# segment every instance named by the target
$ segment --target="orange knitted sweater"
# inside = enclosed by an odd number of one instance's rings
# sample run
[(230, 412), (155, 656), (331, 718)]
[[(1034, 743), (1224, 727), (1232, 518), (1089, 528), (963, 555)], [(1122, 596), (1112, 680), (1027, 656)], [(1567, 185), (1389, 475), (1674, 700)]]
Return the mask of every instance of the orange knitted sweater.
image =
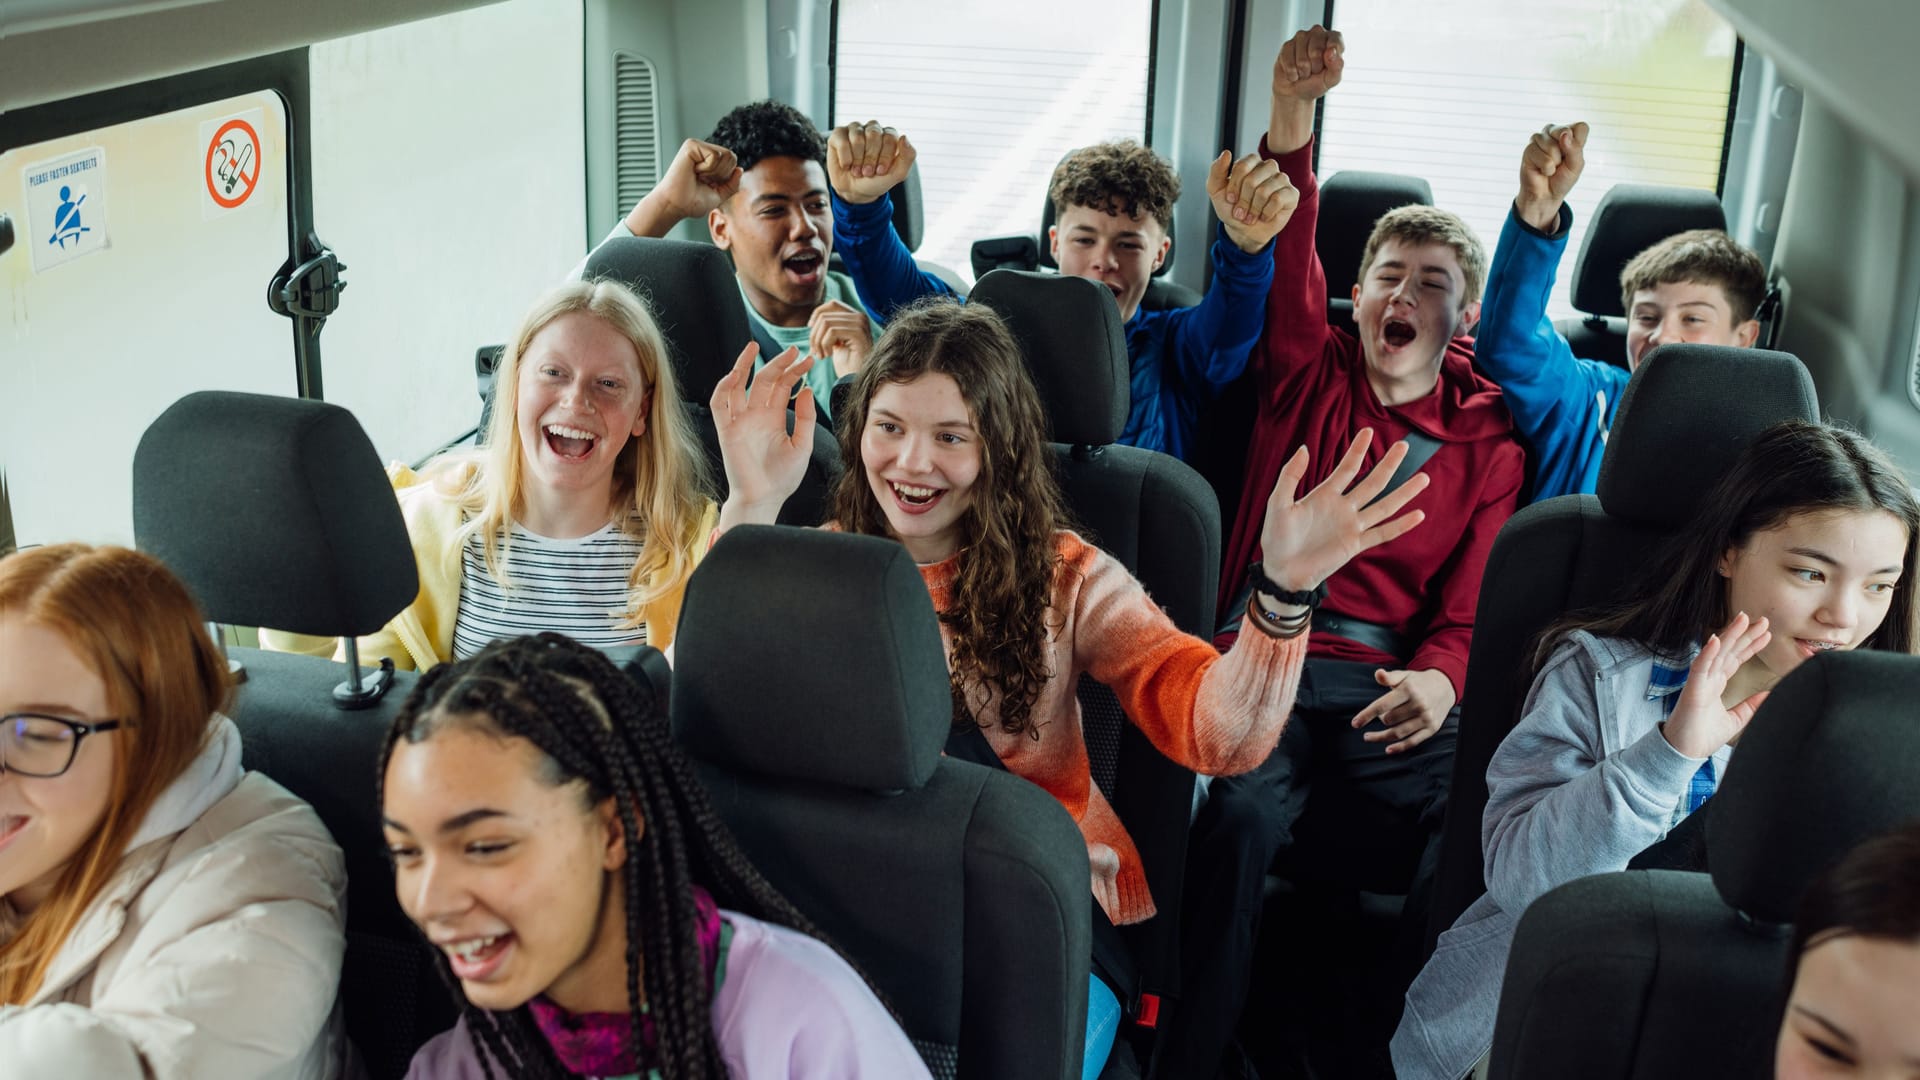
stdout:
[[(1309, 635), (1279, 641), (1258, 630), (1243, 633), (1224, 656), (1207, 642), (1181, 632), (1119, 562), (1069, 530), (1055, 534), (1060, 561), (1053, 580), (1048, 658), (1053, 674), (1033, 706), (1033, 731), (1015, 736), (999, 728), (997, 690), (975, 711), (988, 741), (1009, 770), (1054, 794), (1078, 823), (1088, 845), (1094, 896), (1115, 924), (1141, 922), (1156, 913), (1138, 852), (1115, 812), (1093, 782), (1075, 687), (1083, 672), (1111, 688), (1129, 718), (1169, 758), (1198, 772), (1216, 776), (1246, 772), (1263, 762), (1275, 746), (1294, 700)], [(920, 567), (937, 611), (947, 612), (963, 555)], [(942, 635), (951, 656), (951, 633), (943, 623)], [(970, 701), (979, 701), (979, 687), (967, 687)]]

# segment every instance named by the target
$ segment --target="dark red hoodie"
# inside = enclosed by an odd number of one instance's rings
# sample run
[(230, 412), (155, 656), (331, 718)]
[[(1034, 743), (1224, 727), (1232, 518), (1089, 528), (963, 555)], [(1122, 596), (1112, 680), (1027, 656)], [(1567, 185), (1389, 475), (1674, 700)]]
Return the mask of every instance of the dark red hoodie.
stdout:
[[(1392, 628), (1417, 644), (1409, 669), (1439, 669), (1461, 694), (1484, 564), (1498, 530), (1517, 507), (1524, 473), (1523, 454), (1497, 386), (1472, 371), (1470, 342), (1457, 338), (1447, 349), (1435, 392), (1402, 406), (1383, 406), (1366, 380), (1364, 354), (1355, 337), (1326, 323), (1326, 282), (1314, 245), (1319, 192), (1311, 167), (1312, 143), (1286, 155), (1269, 154), (1262, 139), (1262, 155), (1275, 160), (1300, 191), (1299, 207), (1274, 244), (1275, 271), (1263, 335), (1251, 358), (1259, 401), (1237, 518), (1225, 539), (1221, 604), (1238, 594), (1248, 564), (1259, 557), (1259, 536), (1267, 501), (1285, 459), (1304, 442), (1311, 460), (1301, 494), (1325, 479), (1359, 430), (1373, 428), (1368, 468), (1413, 428), (1443, 443), (1423, 469), (1432, 483), (1411, 505), (1427, 515), (1416, 530), (1358, 556), (1328, 581), (1327, 609)], [(1397, 660), (1353, 641), (1315, 631), (1308, 655), (1397, 667)]]

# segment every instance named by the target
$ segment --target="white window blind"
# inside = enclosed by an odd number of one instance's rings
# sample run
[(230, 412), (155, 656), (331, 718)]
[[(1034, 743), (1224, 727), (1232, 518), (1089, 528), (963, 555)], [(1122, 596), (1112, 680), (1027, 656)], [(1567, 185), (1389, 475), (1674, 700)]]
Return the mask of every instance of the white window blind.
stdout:
[(1554, 317), (1571, 316), (1567, 285), (1591, 212), (1610, 186), (1624, 181), (1716, 189), (1733, 78), (1736, 37), (1730, 26), (1698, 0), (1336, 0), (1334, 23), (1345, 39), (1347, 64), (1342, 84), (1325, 99), (1318, 175), (1353, 169), (1408, 173), (1429, 179), (1437, 205), (1462, 214), (1491, 252), (1517, 190), (1520, 155), (1530, 134), (1548, 123), (1590, 123), (1584, 174), (1569, 201), (1576, 219), (1550, 305)]
[(972, 241), (993, 236), (1036, 233), (1049, 178), (1060, 157), (1071, 149), (1112, 138), (1144, 139), (1147, 117), (1152, 0), (971, 0), (964, 4), (931, 4), (921, 0), (840, 0), (836, 33), (834, 123), (876, 119), (908, 135), (918, 151), (926, 227), (918, 257), (953, 269), (971, 281), (968, 254)]

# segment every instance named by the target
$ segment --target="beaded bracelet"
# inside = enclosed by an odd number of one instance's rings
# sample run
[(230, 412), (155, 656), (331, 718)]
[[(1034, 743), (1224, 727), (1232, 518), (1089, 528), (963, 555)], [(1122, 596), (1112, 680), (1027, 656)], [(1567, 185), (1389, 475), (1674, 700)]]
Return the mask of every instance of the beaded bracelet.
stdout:
[(1294, 616), (1286, 616), (1265, 610), (1259, 604), (1256, 596), (1248, 596), (1247, 618), (1264, 633), (1276, 639), (1289, 639), (1297, 637), (1306, 632), (1311, 625), (1312, 615), (1311, 609)]

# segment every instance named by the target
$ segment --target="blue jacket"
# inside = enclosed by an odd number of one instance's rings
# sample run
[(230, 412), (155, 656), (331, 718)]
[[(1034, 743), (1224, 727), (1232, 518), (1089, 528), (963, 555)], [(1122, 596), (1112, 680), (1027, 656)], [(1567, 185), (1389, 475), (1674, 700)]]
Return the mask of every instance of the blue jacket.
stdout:
[[(1191, 452), (1200, 409), (1213, 395), (1244, 373), (1249, 354), (1263, 327), (1265, 299), (1274, 273), (1271, 247), (1250, 255), (1231, 243), (1221, 231), (1212, 247), (1212, 281), (1199, 306), (1159, 311), (1138, 310), (1124, 328), (1130, 363), (1131, 410), (1119, 442), (1184, 458)], [(841, 254), (863, 304), (883, 324), (898, 308), (929, 295), (955, 295), (946, 283), (920, 269), (892, 226), (891, 200), (885, 196), (871, 203), (855, 205), (834, 198), (834, 250)]]
[(1547, 315), (1547, 304), (1572, 220), (1571, 209), (1563, 205), (1557, 233), (1549, 238), (1525, 223), (1510, 208), (1489, 273), (1475, 345), (1476, 365), (1500, 386), (1519, 432), (1529, 446), (1533, 500), (1594, 491), (1610, 425), (1630, 374), (1625, 369), (1594, 359), (1578, 358)]

